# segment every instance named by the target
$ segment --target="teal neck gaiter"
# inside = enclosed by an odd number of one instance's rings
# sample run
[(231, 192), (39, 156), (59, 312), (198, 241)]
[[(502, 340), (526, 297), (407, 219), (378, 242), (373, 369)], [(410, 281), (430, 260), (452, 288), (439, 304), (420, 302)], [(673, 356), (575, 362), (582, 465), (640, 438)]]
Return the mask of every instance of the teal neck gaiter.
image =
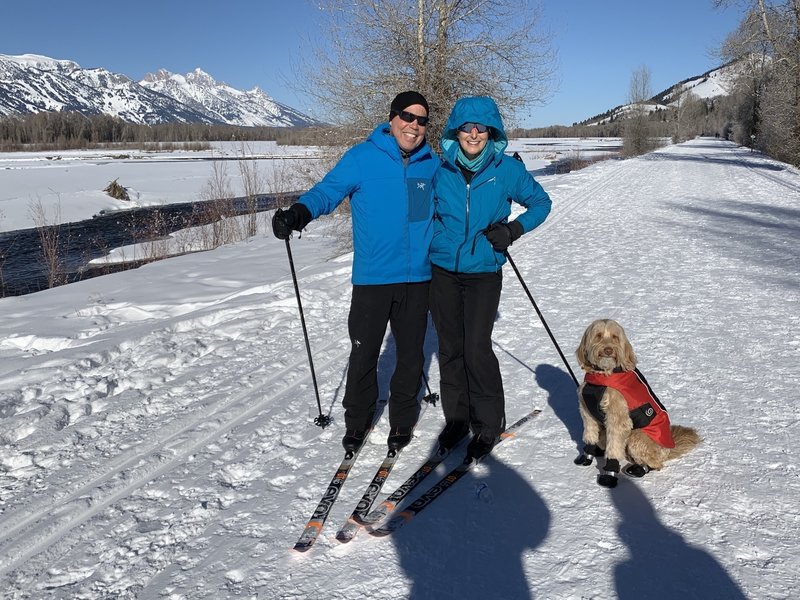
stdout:
[(459, 145), (456, 159), (458, 164), (462, 166), (466, 169), (472, 172), (477, 172), (483, 165), (490, 156), (490, 148), (494, 148), (490, 140), (478, 156), (472, 159), (468, 159)]

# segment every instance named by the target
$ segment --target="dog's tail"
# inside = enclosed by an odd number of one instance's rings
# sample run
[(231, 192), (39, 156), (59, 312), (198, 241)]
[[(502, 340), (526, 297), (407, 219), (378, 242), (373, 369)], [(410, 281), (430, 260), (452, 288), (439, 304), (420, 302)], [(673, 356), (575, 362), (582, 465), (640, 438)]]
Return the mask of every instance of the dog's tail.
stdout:
[(676, 459), (686, 454), (698, 445), (703, 440), (694, 428), (677, 425), (671, 425), (670, 430), (675, 443), (675, 447), (669, 450), (668, 460)]

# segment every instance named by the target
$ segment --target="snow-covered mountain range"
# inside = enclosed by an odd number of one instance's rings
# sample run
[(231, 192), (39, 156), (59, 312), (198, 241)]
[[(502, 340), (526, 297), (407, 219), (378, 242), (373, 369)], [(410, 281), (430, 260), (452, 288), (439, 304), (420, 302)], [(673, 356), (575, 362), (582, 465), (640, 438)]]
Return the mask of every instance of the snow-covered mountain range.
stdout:
[(137, 83), (126, 76), (100, 68), (85, 69), (73, 61), (56, 59), (32, 54), (13, 56), (0, 54), (0, 116), (55, 111), (77, 112), (88, 115), (108, 114), (133, 123), (152, 124), (171, 122), (191, 122), (245, 126), (267, 126), (286, 127), (316, 124), (314, 119), (274, 100), (258, 87), (244, 92), (218, 81), (200, 69), (186, 75), (177, 75), (161, 69)]

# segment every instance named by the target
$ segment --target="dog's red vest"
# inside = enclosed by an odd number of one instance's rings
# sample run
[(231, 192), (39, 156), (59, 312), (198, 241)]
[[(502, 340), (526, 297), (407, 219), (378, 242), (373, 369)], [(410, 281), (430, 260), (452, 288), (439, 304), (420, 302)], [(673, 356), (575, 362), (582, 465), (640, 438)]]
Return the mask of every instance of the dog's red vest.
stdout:
[(590, 385), (610, 387), (620, 392), (625, 399), (630, 412), (642, 408), (649, 418), (651, 409), (655, 413), (649, 423), (641, 427), (642, 431), (662, 447), (667, 448), (674, 448), (675, 444), (671, 434), (669, 418), (665, 409), (638, 370), (618, 372), (607, 375), (594, 372), (585, 373), (585, 382)]

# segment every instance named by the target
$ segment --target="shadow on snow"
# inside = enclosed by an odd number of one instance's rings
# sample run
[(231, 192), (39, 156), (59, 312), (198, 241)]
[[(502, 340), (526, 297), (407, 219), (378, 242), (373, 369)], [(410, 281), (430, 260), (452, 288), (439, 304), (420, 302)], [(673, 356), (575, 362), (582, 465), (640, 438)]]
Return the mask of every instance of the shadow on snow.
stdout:
[[(491, 454), (479, 468), (469, 473), (444, 496), (421, 515), (392, 536), (402, 568), (411, 582), (410, 600), (437, 600), (441, 598), (511, 598), (522, 600), (534, 598), (525, 570), (526, 555), (531, 553), (546, 539), (551, 519), (550, 512), (541, 498), (515, 470)], [(487, 502), (475, 493), (479, 484), (485, 484), (493, 493)]]
[(651, 600), (673, 600), (677, 598), (702, 598), (706, 600), (743, 600), (747, 597), (720, 564), (708, 553), (689, 544), (682, 536), (666, 527), (660, 522), (652, 506), (645, 495), (635, 483), (623, 480), (609, 495), (619, 514), (618, 535), (628, 548), (629, 557), (616, 565), (614, 574), (617, 596), (621, 600), (638, 600), (645, 597)]

